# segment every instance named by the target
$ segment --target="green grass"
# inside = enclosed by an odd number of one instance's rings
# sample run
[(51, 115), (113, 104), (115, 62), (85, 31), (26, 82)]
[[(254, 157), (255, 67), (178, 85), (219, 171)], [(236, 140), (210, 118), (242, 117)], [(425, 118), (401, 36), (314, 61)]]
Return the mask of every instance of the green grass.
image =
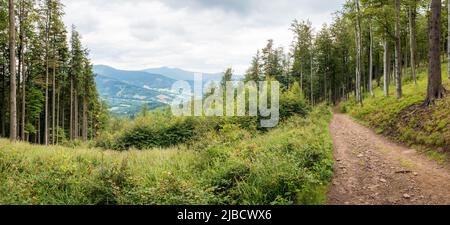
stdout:
[[(390, 85), (390, 97), (384, 97), (383, 87), (379, 87), (374, 90), (375, 97), (365, 96), (364, 102), (362, 107), (356, 105), (353, 99), (345, 102), (341, 104), (341, 111), (347, 113), (362, 123), (373, 128), (376, 132), (385, 134), (387, 136), (414, 147), (419, 150), (426, 152), (429, 157), (442, 162), (447, 161), (450, 143), (450, 97), (436, 101), (435, 104), (427, 108), (417, 107), (425, 101), (427, 86), (427, 73), (423, 69), (419, 74), (418, 82), (416, 86), (409, 80), (404, 80), (403, 91), (404, 97), (398, 100), (395, 96), (395, 84)], [(444, 85), (447, 90), (450, 90), (450, 83), (447, 78), (447, 67), (443, 64), (442, 68)]]
[[(306, 118), (294, 116), (283, 123), (280, 127), (259, 135), (251, 135), (239, 127), (223, 128), (217, 136), (203, 140), (207, 142), (216, 141), (213, 145), (199, 144), (201, 150), (189, 150), (183, 145), (171, 148), (141, 151), (133, 150), (121, 152), (115, 151), (106, 151), (94, 148), (84, 147), (69, 148), (56, 146), (50, 147), (39, 146), (22, 143), (11, 144), (5, 139), (0, 139), (0, 204), (146, 204), (171, 205), (200, 204), (254, 204), (258, 205), (277, 204), (319, 204), (325, 202), (325, 192), (332, 175), (332, 142), (328, 130), (328, 124), (331, 118), (331, 113), (328, 107), (322, 106), (314, 110)], [(222, 137), (233, 137), (223, 141)]]

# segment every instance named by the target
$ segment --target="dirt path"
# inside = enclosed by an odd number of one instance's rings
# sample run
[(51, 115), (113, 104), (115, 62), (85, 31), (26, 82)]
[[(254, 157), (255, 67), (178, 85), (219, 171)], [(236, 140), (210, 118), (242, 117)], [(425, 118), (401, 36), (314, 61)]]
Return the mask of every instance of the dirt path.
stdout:
[(419, 204), (450, 204), (450, 167), (441, 165), (428, 159), (414, 150), (394, 143), (376, 134), (369, 129), (355, 122), (347, 116), (342, 114), (335, 114), (330, 127), (334, 142), (335, 174), (328, 196), (328, 204), (344, 204), (371, 205)]

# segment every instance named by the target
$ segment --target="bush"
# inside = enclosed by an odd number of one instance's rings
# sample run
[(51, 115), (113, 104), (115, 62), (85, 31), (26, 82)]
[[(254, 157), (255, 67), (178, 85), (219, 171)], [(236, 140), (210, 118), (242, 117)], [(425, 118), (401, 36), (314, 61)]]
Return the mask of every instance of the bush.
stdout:
[(311, 110), (311, 108), (305, 99), (303, 93), (300, 88), (299, 84), (296, 81), (291, 88), (287, 91), (281, 94), (280, 99), (280, 115), (281, 119), (285, 119), (291, 116), (295, 115), (306, 116)]
[(192, 119), (189, 118), (185, 119), (175, 119), (167, 124), (160, 126), (155, 126), (151, 124), (146, 124), (138, 125), (129, 130), (124, 132), (119, 138), (117, 146), (121, 150), (126, 150), (131, 148), (142, 149), (148, 149), (160, 147), (168, 147), (177, 145), (191, 139), (194, 133), (194, 123)]

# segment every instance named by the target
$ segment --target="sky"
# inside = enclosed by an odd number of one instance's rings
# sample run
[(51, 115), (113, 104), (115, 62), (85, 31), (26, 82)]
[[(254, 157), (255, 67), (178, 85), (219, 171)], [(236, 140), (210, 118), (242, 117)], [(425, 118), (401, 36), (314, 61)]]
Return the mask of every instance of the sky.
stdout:
[(276, 46), (289, 49), (293, 39), (292, 33), (289, 29), (293, 20), (310, 20), (315, 28), (319, 29), (325, 23), (330, 23), (333, 17), (333, 13), (341, 9), (345, 0), (186, 0), (61, 0), (65, 6), (65, 13), (64, 20), (68, 29), (73, 23), (82, 36), (83, 44), (90, 49), (90, 57), (94, 64), (103, 64), (126, 70), (138, 70), (165, 66), (180, 68), (192, 71), (210, 73), (224, 71), (227, 67), (232, 67), (235, 73), (244, 74), (257, 50), (263, 48), (266, 44), (268, 39), (274, 39)]

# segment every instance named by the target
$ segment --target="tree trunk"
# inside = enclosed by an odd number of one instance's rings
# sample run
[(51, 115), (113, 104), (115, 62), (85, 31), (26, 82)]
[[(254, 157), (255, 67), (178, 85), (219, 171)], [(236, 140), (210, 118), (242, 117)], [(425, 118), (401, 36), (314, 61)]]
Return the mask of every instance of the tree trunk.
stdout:
[(79, 125), (78, 108), (79, 108), (78, 103), (78, 96), (77, 91), (75, 88), (74, 95), (74, 139), (78, 139), (79, 133)]
[(73, 77), (71, 77), (70, 80), (70, 115), (69, 130), (70, 140), (73, 140), (74, 136), (74, 114), (74, 101), (73, 81)]
[(17, 115), (16, 94), (16, 63), (15, 50), (16, 46), (15, 39), (15, 23), (14, 4), (14, 0), (9, 0), (9, 39), (10, 61), (10, 142), (16, 142), (17, 136), (16, 137), (17, 131)]
[(396, 91), (396, 96), (398, 99), (402, 98), (402, 61), (401, 46), (400, 25), (400, 0), (395, 0), (395, 10), (396, 14), (395, 29), (395, 66), (396, 64), (395, 69)]
[(370, 22), (369, 27), (370, 45), (369, 62), (369, 86), (370, 94), (373, 98), (374, 95), (373, 86), (373, 36), (372, 29), (372, 25)]
[(82, 135), (83, 141), (87, 141), (87, 137), (88, 133), (87, 131), (88, 129), (87, 106), (87, 100), (85, 95), (83, 98), (83, 114)]
[(428, 82), (427, 97), (424, 103), (424, 106), (427, 106), (433, 103), (434, 100), (443, 97), (445, 91), (442, 85), (442, 79), (440, 57), (440, 45), (441, 23), (441, 0), (432, 0), (431, 5), (431, 14), (429, 26), (429, 53), (428, 78)]
[[(55, 110), (56, 102), (56, 54), (54, 54), (53, 68), (52, 85), (52, 144), (55, 144), (55, 121), (55, 114), (56, 108)], [(56, 47), (54, 46), (53, 46), (54, 48)]]
[(360, 15), (359, 16), (360, 12), (359, 0), (355, 0), (356, 8), (357, 12), (356, 19), (356, 84), (355, 91), (356, 101), (358, 104), (362, 104), (361, 87), (361, 61), (362, 59), (361, 54), (362, 56), (361, 49), (362, 45), (361, 34)]
[(25, 141), (26, 137), (25, 130), (26, 122), (25, 117), (26, 119), (26, 76), (27, 70), (25, 66), (23, 66), (22, 73), (23, 73), (22, 90), (22, 111), (21, 116), (22, 124), (21, 131), (22, 137), (22, 141)]
[(313, 65), (312, 48), (312, 41), (311, 43), (311, 47), (310, 45), (311, 50), (310, 57), (310, 85), (311, 105), (314, 106), (314, 100), (313, 83)]
[(448, 46), (447, 48), (448, 58), (448, 78), (450, 81), (450, 1), (448, 1), (448, 44), (447, 42)]
[[(64, 99), (62, 102), (61, 117), (61, 132), (63, 132), (65, 138), (65, 108)], [(65, 92), (61, 92), (63, 93), (63, 97)]]
[(59, 142), (59, 136), (60, 128), (59, 123), (60, 125), (59, 121), (60, 117), (60, 89), (58, 89), (57, 92), (57, 105), (56, 110), (57, 108), (56, 117), (56, 138), (55, 143), (58, 144)]
[(411, 72), (411, 76), (413, 81), (415, 85), (417, 85), (416, 70), (416, 52), (415, 41), (416, 17), (416, 8), (415, 4), (412, 9), (410, 5), (409, 11), (409, 15), (410, 35), (410, 56)]
[(390, 65), (389, 60), (390, 62), (389, 55), (389, 49), (387, 40), (384, 40), (383, 45), (384, 50), (383, 54), (383, 58), (384, 74), (383, 73), (384, 81), (384, 96), (387, 97), (389, 96), (389, 78), (390, 70), (389, 72)]
[(21, 130), (20, 132), (22, 141), (26, 140), (25, 128), (26, 124), (25, 117), (26, 119), (26, 77), (27, 69), (25, 65), (24, 48), (26, 44), (25, 38), (23, 17), (27, 18), (27, 13), (23, 6), (24, 2), (22, 0), (21, 5), (21, 9), (20, 30), (20, 43), (21, 41), (20, 56), (21, 60), (19, 62), (21, 66), (22, 82), (22, 95), (21, 116)]
[[(21, 79), (23, 82), (23, 77), (22, 79), (23, 73), (23, 52), (24, 54), (23, 47), (24, 49), (23, 40), (24, 35), (23, 32), (23, 2), (21, 1), (20, 0), (18, 13), (19, 13), (18, 17), (19, 21), (19, 33), (18, 56), (17, 75), (18, 73), (17, 90), (20, 96), (22, 96), (21, 90)], [(16, 136), (20, 139), (18, 140), (23, 140), (23, 137), (21, 133), (21, 120), (18, 119), (17, 124), (17, 128), (18, 128)], [(19, 97), (17, 100), (17, 105), (21, 105), (22, 98)], [(17, 111), (17, 117), (21, 119), (21, 111)]]
[[(47, 13), (48, 19), (47, 17), (46, 32), (46, 65), (45, 86), (45, 101), (44, 130), (44, 145), (48, 145), (49, 137), (48, 139), (49, 129), (49, 123), (48, 125), (49, 119), (49, 92), (48, 88), (49, 82), (49, 38), (50, 16), (50, 11), (51, 10), (47, 9)], [(49, 7), (48, 4), (47, 7)]]
[(5, 107), (6, 109), (6, 96), (5, 92), (6, 84), (6, 66), (4, 65), (2, 65), (2, 88), (0, 106), (0, 133), (1, 131), (0, 136), (2, 137), (6, 137), (6, 127), (5, 123), (7, 119), (5, 118), (6, 112)]

